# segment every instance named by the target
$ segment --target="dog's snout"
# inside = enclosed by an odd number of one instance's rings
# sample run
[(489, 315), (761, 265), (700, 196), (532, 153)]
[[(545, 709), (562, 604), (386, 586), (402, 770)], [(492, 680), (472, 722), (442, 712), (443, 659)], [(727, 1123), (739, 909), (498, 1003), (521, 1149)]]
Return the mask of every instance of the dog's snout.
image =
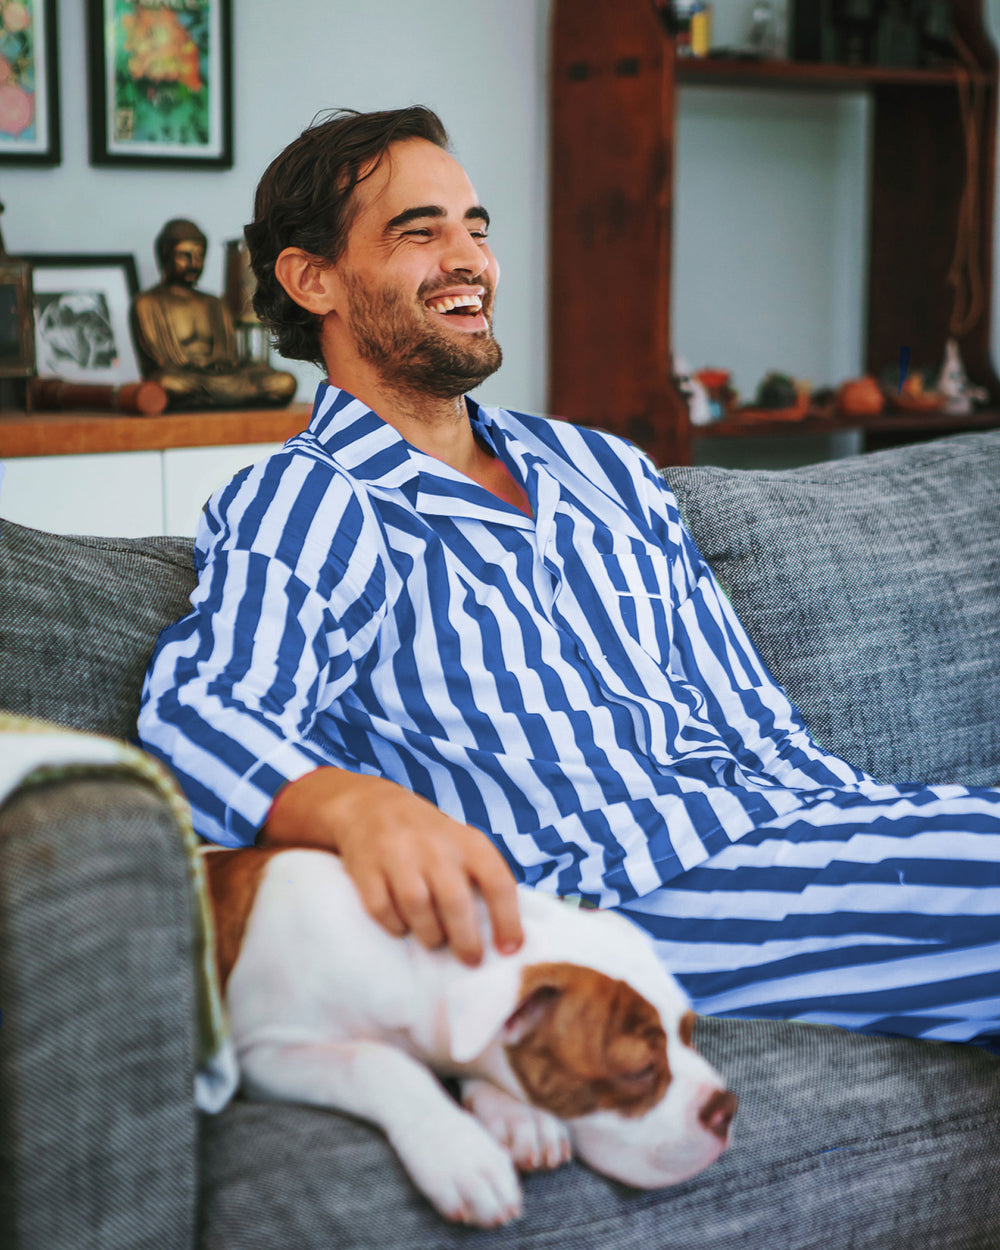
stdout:
[(698, 1114), (699, 1121), (706, 1129), (721, 1140), (725, 1142), (739, 1102), (737, 1096), (728, 1090), (718, 1089), (713, 1092), (702, 1106)]

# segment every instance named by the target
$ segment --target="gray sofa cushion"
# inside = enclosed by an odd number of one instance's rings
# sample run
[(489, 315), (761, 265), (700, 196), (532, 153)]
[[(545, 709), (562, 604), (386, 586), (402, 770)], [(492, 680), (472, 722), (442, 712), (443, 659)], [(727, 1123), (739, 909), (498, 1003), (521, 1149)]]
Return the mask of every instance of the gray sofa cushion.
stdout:
[(894, 1250), (994, 1250), (1000, 1243), (1000, 1060), (970, 1047), (855, 1036), (830, 1027), (772, 1022), (699, 1019), (696, 1040), (741, 1096), (731, 1149), (704, 1174), (669, 1190), (637, 1192), (573, 1164), (524, 1178), (525, 1215), (506, 1229), (474, 1232), (445, 1224), (413, 1190), (382, 1136), (365, 1124), (315, 1109), (256, 1105), (238, 1099), (221, 1117), (203, 1123), (203, 1244), (206, 1250), (327, 1250), (440, 1250), (474, 1243), (486, 1250), (735, 1250)]
[(195, 583), (191, 539), (173, 538), (121, 539), (53, 535), (0, 520), (0, 708), (126, 739), (134, 737), (143, 675), (159, 630), (189, 609), (188, 597)]
[(887, 782), (952, 782), (988, 785), (1000, 784), (1000, 432), (968, 435), (784, 472), (670, 468), (665, 475), (699, 546), (713, 568), (773, 674), (787, 690), (820, 743)]

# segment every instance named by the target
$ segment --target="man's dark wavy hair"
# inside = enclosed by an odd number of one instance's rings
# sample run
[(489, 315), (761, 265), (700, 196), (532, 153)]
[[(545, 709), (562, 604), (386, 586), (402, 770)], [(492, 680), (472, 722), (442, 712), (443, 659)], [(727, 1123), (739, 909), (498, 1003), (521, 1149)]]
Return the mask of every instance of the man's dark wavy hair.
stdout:
[(358, 183), (375, 171), (391, 142), (418, 137), (447, 149), (449, 138), (438, 116), (425, 106), (415, 106), (396, 110), (366, 113), (341, 108), (315, 121), (270, 164), (261, 179), (255, 195), (254, 220), (243, 229), (257, 283), (253, 304), (257, 315), (271, 333), (274, 344), (286, 358), (306, 360), (323, 366), (320, 338), (321, 319), (292, 301), (275, 276), (275, 259), (286, 247), (298, 247), (327, 263), (334, 263), (344, 251), (354, 214), (353, 192)]

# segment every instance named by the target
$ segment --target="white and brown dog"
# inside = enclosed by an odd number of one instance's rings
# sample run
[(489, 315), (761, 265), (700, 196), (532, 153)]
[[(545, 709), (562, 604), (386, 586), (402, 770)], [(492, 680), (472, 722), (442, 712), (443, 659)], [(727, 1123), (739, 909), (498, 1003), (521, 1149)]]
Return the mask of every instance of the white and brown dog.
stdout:
[[(631, 923), (611, 912), (582, 911), (534, 890), (520, 888), (519, 901), (525, 942), (515, 955), (499, 956), (489, 944), (489, 915), (481, 905), (486, 952), (479, 967), (467, 967), (445, 949), (429, 952), (414, 939), (393, 938), (369, 917), (338, 856), (315, 848), (211, 851), (205, 858), (217, 930), (218, 962), (246, 1095), (334, 1108), (371, 1121), (384, 1131), (416, 1186), (446, 1219), (489, 1228), (520, 1215), (521, 1193), (516, 1171), (558, 1166), (574, 1153), (596, 1170), (636, 1188), (658, 1188), (686, 1180), (711, 1164), (726, 1147), (737, 1100), (691, 1044), (694, 1017), (678, 984), (662, 970), (647, 940)], [(460, 1080), (465, 1112), (452, 1100), (430, 1070)]]

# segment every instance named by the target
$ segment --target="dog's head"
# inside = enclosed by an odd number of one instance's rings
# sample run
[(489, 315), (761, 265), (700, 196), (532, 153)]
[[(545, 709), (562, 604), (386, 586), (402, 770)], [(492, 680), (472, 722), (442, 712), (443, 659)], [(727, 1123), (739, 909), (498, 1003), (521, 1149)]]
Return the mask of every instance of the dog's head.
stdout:
[(601, 925), (598, 917), (586, 920), (588, 937), (600, 930), (602, 950), (620, 965), (624, 946), (633, 954), (624, 977), (612, 975), (606, 959), (604, 970), (566, 960), (491, 965), (475, 990), (472, 978), (448, 1005), (453, 1057), (461, 1063), (494, 1048), (501, 1052), (526, 1100), (568, 1122), (577, 1155), (598, 1171), (635, 1187), (655, 1188), (679, 1183), (708, 1167), (726, 1148), (737, 1101), (711, 1066), (693, 1047), (694, 1016), (677, 982), (637, 952), (649, 946), (634, 928), (630, 937), (615, 927), (629, 923), (610, 915), (613, 926)]

